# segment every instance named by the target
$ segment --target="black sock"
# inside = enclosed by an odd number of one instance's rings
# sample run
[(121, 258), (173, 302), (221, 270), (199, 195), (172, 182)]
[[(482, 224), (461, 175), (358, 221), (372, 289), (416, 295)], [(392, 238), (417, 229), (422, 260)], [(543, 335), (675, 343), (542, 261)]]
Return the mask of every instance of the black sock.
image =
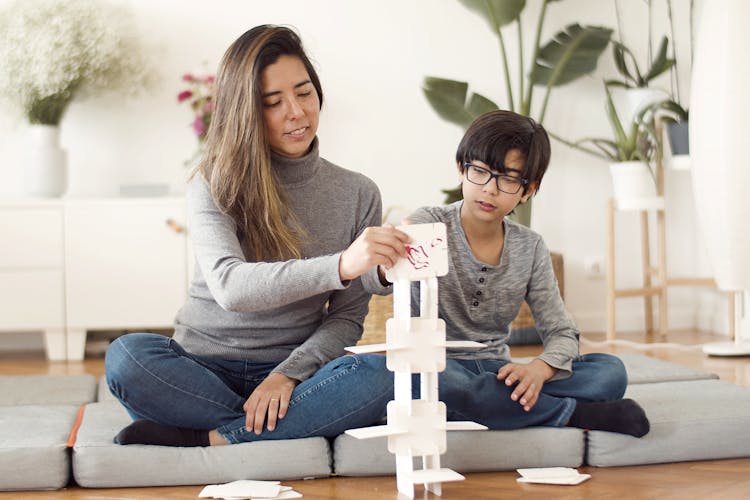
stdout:
[(166, 426), (146, 420), (137, 420), (132, 423), (120, 431), (114, 439), (115, 443), (123, 445), (137, 444), (182, 447), (209, 446), (208, 431)]
[(640, 438), (649, 432), (650, 426), (648, 419), (640, 405), (631, 399), (623, 399), (613, 401), (588, 403), (578, 402), (567, 426), (593, 430), (599, 430), (626, 434)]

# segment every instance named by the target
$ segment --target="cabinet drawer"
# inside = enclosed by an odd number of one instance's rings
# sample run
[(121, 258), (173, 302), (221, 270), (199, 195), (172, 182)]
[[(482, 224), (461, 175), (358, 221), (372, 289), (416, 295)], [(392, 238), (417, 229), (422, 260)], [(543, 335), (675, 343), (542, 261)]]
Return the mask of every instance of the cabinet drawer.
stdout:
[(18, 271), (0, 271), (0, 329), (9, 330), (27, 330), (51, 328), (64, 328), (64, 312), (63, 279), (62, 270), (22, 270)]
[(69, 327), (108, 328), (168, 327), (172, 325), (176, 311), (184, 304), (187, 288), (186, 237), (184, 232), (175, 231), (168, 222), (184, 224), (185, 216), (184, 201), (160, 202), (79, 203), (66, 205), (65, 222), (67, 323)]
[(24, 268), (62, 268), (63, 260), (63, 226), (62, 209), (58, 207), (23, 207), (21, 208), (3, 208), (0, 212), (0, 231), (2, 243), (0, 247), (0, 270)]

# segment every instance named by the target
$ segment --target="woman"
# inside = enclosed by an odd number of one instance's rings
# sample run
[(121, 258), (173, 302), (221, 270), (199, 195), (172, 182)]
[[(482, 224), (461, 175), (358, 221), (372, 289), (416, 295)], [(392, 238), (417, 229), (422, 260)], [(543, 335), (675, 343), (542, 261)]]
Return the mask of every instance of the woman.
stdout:
[(376, 185), (368, 178), (336, 166), (319, 157), (316, 133), (323, 96), (319, 80), (295, 32), (283, 27), (263, 25), (246, 32), (229, 47), (220, 64), (216, 82), (216, 105), (208, 137), (207, 154), (187, 187), (188, 220), (197, 263), (187, 302), (177, 315), (174, 338), (145, 333), (125, 335), (111, 345), (106, 356), (107, 384), (135, 421), (119, 433), (114, 442), (179, 446), (208, 446), (259, 440), (336, 435), (349, 428), (369, 425), (383, 417), (386, 403), (392, 398), (392, 382), (381, 355), (339, 356), (360, 337), (369, 298), (362, 281), (376, 283), (378, 265), (390, 267), (404, 252), (407, 235), (390, 227), (376, 227), (381, 221), (381, 199)]

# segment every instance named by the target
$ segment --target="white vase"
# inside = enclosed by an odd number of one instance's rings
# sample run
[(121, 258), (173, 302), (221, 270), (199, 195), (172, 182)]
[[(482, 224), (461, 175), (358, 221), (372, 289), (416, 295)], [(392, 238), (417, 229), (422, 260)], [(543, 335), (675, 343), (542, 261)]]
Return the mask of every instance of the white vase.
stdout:
[(621, 210), (642, 210), (652, 208), (661, 208), (663, 204), (663, 198), (658, 196), (654, 177), (648, 165), (641, 161), (630, 161), (613, 163), (609, 165), (613, 188), (613, 195), (617, 204), (617, 208)]
[(60, 130), (58, 126), (46, 125), (28, 125), (24, 172), (24, 183), (26, 195), (34, 197), (59, 197), (64, 193), (67, 187), (67, 153), (61, 148), (59, 136)]

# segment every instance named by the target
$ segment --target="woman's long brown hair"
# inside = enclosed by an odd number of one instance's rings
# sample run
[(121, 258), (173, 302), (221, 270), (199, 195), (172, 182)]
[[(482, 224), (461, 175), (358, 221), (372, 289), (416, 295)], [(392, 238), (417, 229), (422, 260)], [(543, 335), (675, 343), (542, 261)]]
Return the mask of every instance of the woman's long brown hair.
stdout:
[(238, 38), (224, 54), (217, 73), (215, 107), (207, 137), (207, 151), (197, 170), (209, 184), (212, 197), (218, 208), (235, 221), (239, 234), (247, 241), (256, 261), (273, 261), (301, 257), (301, 242), (305, 232), (287, 202), (285, 194), (278, 183), (271, 164), (271, 152), (265, 132), (260, 84), (263, 70), (284, 55), (298, 56), (305, 66), (322, 105), (323, 97), (319, 79), (304, 51), (299, 37), (287, 27), (264, 25), (251, 29)]

